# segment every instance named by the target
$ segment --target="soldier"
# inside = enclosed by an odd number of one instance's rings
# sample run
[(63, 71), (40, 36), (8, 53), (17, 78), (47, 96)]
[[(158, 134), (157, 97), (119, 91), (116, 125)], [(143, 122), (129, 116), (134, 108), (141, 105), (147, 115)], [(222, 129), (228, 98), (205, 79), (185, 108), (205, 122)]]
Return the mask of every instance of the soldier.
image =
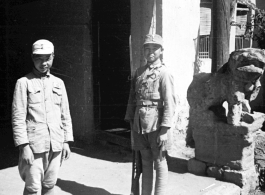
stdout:
[(142, 157), (142, 195), (151, 195), (153, 187), (153, 170), (156, 169), (155, 195), (161, 195), (165, 194), (168, 176), (168, 168), (166, 158), (166, 152), (171, 146), (170, 128), (171, 128), (173, 121), (173, 117), (175, 110), (176, 101), (174, 89), (174, 82), (173, 77), (162, 62), (161, 60), (161, 56), (163, 52), (163, 46), (162, 37), (158, 35), (153, 35), (147, 34), (143, 45), (144, 49), (144, 56), (147, 62), (146, 65), (137, 69), (131, 83), (131, 89), (125, 119), (126, 121), (130, 122), (132, 130), (132, 148), (135, 150), (139, 150)]
[(13, 134), (15, 146), (18, 146), (20, 151), (18, 168), (21, 178), (25, 181), (24, 195), (36, 195), (41, 188), (41, 195), (50, 195), (54, 194), (54, 189), (57, 179), (59, 168), (63, 160), (69, 158), (71, 153), (68, 142), (73, 140), (72, 125), (67, 96), (64, 82), (50, 73), (50, 69), (53, 63), (54, 55), (54, 45), (49, 41), (41, 39), (35, 42), (32, 47), (32, 58), (34, 66), (32, 72), (21, 78), (17, 81), (14, 92), (12, 107), (12, 118)]

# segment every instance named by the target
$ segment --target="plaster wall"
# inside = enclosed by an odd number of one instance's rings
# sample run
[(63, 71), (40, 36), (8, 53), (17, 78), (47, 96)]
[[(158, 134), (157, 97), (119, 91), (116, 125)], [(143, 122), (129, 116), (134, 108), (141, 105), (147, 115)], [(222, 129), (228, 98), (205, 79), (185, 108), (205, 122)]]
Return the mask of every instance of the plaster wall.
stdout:
[[(162, 32), (164, 40), (165, 49), (163, 55), (165, 64), (166, 64), (173, 74), (175, 78), (175, 86), (176, 92), (178, 99), (177, 98), (178, 103), (176, 113), (175, 124), (173, 133), (174, 141), (174, 148), (185, 147), (184, 145), (177, 145), (184, 142), (189, 115), (189, 105), (186, 99), (187, 94), (187, 90), (189, 86), (193, 79), (194, 71), (194, 64), (196, 60), (197, 46), (199, 33), (200, 17), (200, 0), (175, 1), (173, 0), (168, 1), (164, 0), (163, 2), (162, 21)], [(182, 149), (186, 151), (186, 149)]]
[(165, 49), (163, 55), (165, 64), (170, 68), (175, 77), (176, 85), (176, 89), (177, 93), (182, 101), (185, 101), (188, 86), (189, 86), (193, 78), (194, 69), (194, 65), (196, 58), (197, 44), (197, 40), (199, 31), (200, 17), (200, 0), (189, 0), (183, 1), (165, 0), (163, 1), (162, 22), (162, 32), (164, 40), (164, 45)]

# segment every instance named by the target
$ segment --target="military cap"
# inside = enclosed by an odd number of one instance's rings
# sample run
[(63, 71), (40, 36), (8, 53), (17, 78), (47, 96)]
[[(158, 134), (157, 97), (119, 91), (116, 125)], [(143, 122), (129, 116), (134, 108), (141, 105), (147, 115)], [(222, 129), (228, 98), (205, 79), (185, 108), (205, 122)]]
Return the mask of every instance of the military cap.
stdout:
[(32, 49), (32, 53), (35, 54), (52, 54), (54, 51), (54, 46), (50, 41), (43, 39), (41, 39), (39, 40), (34, 43), (33, 42)]
[(143, 45), (148, 44), (157, 44), (161, 46), (162, 48), (163, 46), (163, 41), (161, 36), (156, 34), (152, 35), (153, 34), (148, 34), (145, 36), (145, 40)]

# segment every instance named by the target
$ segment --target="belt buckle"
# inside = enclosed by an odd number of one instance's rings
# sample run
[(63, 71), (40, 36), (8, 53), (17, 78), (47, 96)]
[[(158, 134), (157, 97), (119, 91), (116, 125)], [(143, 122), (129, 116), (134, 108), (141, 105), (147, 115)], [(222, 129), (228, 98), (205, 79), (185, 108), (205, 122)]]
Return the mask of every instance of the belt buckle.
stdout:
[(145, 104), (144, 100), (142, 103), (142, 105), (145, 107), (150, 107), (150, 105), (149, 104)]

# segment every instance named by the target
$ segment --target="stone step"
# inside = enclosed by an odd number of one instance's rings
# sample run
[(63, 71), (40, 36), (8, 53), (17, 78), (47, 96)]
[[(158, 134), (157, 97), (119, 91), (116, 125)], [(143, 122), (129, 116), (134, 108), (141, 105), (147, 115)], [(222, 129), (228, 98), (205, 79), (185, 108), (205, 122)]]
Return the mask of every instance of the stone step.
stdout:
[(240, 195), (241, 191), (241, 188), (233, 184), (221, 184), (221, 185), (210, 188), (211, 189), (202, 194), (204, 195)]

